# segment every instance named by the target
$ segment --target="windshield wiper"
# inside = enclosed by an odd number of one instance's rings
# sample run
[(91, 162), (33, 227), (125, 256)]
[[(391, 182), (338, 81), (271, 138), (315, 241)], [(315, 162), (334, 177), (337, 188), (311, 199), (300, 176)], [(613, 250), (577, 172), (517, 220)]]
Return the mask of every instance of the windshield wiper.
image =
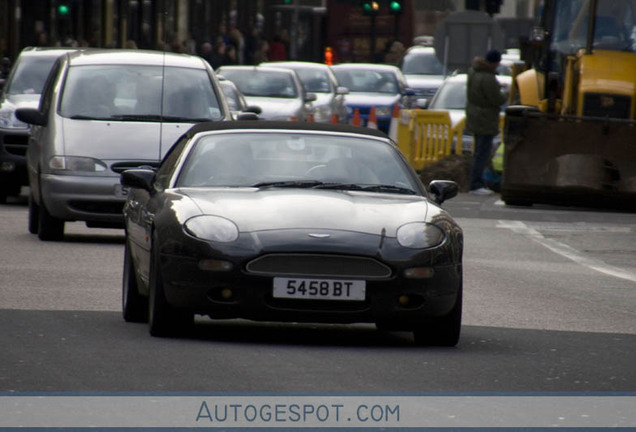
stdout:
[(195, 118), (189, 117), (169, 116), (163, 116), (161, 117), (163, 121), (173, 122), (190, 123), (207, 122), (213, 120), (210, 118)]
[(255, 183), (252, 187), (260, 188), (271, 187), (276, 187), (299, 188), (311, 188), (325, 184), (323, 182), (315, 180), (307, 180), (293, 181), (287, 180), (289, 181), (274, 181)]
[(392, 185), (362, 185), (358, 184), (336, 183), (323, 183), (325, 184), (315, 186), (318, 189), (351, 190), (361, 191), (378, 192), (386, 192), (413, 195), (417, 193), (411, 189)]
[(98, 120), (103, 121), (110, 120), (110, 117), (105, 117), (107, 118), (101, 117), (89, 116), (85, 115), (81, 115), (77, 114), (79, 115), (74, 115), (69, 117), (70, 119), (75, 120)]
[(112, 120), (135, 121), (141, 121), (158, 122), (162, 120), (161, 116), (157, 114), (123, 114), (119, 115), (114, 115), (109, 118)]

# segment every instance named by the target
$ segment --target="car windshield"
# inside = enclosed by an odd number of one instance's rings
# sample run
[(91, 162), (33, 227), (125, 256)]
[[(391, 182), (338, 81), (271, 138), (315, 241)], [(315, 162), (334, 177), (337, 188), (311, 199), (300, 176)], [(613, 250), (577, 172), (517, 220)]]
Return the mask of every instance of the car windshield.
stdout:
[(309, 68), (297, 68), (295, 70), (307, 92), (320, 93), (328, 93), (333, 91), (327, 71)]
[(334, 68), (334, 72), (338, 80), (341, 85), (348, 88), (350, 92), (366, 92), (392, 94), (399, 93), (399, 87), (397, 79), (394, 73), (387, 71), (383, 71), (356, 69)]
[(443, 65), (438, 59), (432, 50), (431, 52), (413, 53), (405, 55), (401, 68), (404, 74), (414, 74), (437, 75), (443, 75), (444, 71)]
[(209, 75), (204, 69), (195, 69), (171, 67), (131, 65), (93, 65), (71, 67), (66, 78), (59, 113), (64, 117), (76, 119), (102, 119), (128, 121), (159, 121), (192, 122), (222, 119), (223, 115)]
[(443, 110), (454, 109), (465, 109), (466, 105), (466, 81), (461, 81), (455, 82), (451, 81), (447, 81), (439, 88), (429, 107), (431, 109), (439, 109)]
[(57, 58), (56, 56), (25, 56), (19, 58), (18, 62), (15, 67), (15, 71), (11, 79), (7, 84), (5, 92), (8, 94), (41, 94), (44, 84), (53, 64)]
[(305, 133), (249, 132), (233, 132), (204, 136), (195, 143), (182, 168), (176, 184), (177, 187), (249, 187), (270, 188), (274, 187), (297, 188), (336, 188), (410, 194), (419, 194), (419, 189), (406, 163), (399, 155), (397, 149), (382, 141), (341, 135), (330, 135)]
[(257, 71), (252, 69), (240, 70), (220, 69), (219, 74), (232, 81), (245, 96), (265, 97), (296, 98), (299, 96), (293, 80), (289, 73), (281, 73), (273, 71)]

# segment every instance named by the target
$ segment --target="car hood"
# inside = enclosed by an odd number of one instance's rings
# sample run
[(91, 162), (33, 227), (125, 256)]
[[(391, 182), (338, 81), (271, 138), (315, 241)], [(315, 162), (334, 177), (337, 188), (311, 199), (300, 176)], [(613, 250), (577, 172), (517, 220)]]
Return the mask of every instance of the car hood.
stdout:
[(444, 78), (444, 75), (436, 75), (414, 74), (405, 75), (406, 80), (409, 87), (414, 89), (425, 88), (439, 88), (443, 82)]
[(376, 93), (356, 93), (348, 93), (345, 98), (345, 105), (350, 106), (391, 106), (396, 103), (398, 103), (400, 99), (400, 95), (397, 94), (391, 95)]
[(177, 139), (189, 129), (192, 125), (188, 123), (125, 122), (77, 120), (63, 118), (62, 125), (64, 151), (66, 155), (81, 156), (87, 156), (106, 161), (120, 160), (159, 161)]
[(259, 116), (263, 119), (269, 119), (283, 117), (298, 116), (302, 106), (299, 100), (288, 98), (275, 98), (265, 97), (245, 96), (248, 105), (255, 105), (260, 107), (262, 111)]
[(315, 190), (262, 189), (246, 188), (224, 190), (216, 188), (212, 190), (203, 190), (185, 189), (181, 192), (190, 197), (202, 213), (224, 217), (234, 222), (242, 233), (266, 230), (299, 229), (319, 229), (349, 231), (380, 235), (384, 230), (385, 236), (394, 237), (398, 227), (406, 223), (425, 220), (429, 207), (427, 199), (420, 196), (372, 193), (349, 191)]
[(39, 104), (40, 94), (20, 94), (18, 95), (5, 95), (0, 102), (0, 107), (4, 109), (12, 109), (14, 110), (20, 108), (37, 108)]

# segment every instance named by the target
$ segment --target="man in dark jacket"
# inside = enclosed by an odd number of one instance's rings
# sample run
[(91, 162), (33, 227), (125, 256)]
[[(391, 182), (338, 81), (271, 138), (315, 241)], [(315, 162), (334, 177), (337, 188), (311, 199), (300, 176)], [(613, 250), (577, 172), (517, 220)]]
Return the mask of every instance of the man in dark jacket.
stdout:
[(496, 77), (496, 70), (501, 60), (501, 54), (496, 50), (490, 50), (484, 58), (476, 57), (468, 73), (466, 116), (466, 129), (474, 135), (474, 150), (470, 173), (470, 193), (478, 195), (486, 195), (493, 194), (492, 190), (486, 188), (483, 178), (483, 173), (493, 152), (493, 139), (499, 132), (499, 125), (500, 107), (507, 101), (507, 96), (501, 92), (501, 87)]

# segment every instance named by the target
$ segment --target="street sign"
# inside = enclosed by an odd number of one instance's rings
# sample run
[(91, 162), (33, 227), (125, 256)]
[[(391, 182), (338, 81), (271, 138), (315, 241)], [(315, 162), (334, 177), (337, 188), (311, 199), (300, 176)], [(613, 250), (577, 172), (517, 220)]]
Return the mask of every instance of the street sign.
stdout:
[(498, 23), (485, 13), (477, 11), (468, 10), (451, 14), (438, 25), (435, 33), (434, 44), (437, 57), (444, 66), (446, 74), (458, 70), (465, 73), (476, 56), (484, 56), (489, 49), (504, 50), (504, 39), (503, 32)]

